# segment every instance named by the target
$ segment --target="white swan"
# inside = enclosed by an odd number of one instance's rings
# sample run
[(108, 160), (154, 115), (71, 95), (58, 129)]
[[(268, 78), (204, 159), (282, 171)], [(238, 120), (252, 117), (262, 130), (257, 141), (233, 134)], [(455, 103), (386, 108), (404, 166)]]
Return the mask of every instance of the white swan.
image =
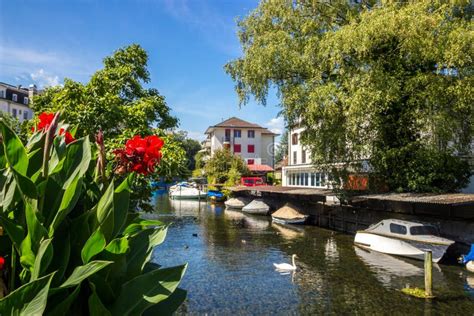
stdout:
[(295, 258), (297, 257), (296, 254), (293, 254), (292, 257), (292, 265), (291, 265), (287, 263), (279, 263), (281, 264), (273, 263), (273, 264), (277, 270), (293, 271), (296, 270)]

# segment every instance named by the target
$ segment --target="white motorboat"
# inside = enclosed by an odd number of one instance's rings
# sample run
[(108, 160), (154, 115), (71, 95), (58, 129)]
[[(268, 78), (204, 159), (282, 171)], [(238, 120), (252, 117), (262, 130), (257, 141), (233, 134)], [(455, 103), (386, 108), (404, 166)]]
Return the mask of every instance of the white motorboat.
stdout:
[(224, 203), (227, 208), (234, 209), (241, 209), (249, 203), (249, 199), (244, 197), (235, 197), (237, 198), (233, 198), (229, 199), (226, 201)]
[(432, 225), (423, 223), (406, 221), (395, 219), (387, 219), (379, 222), (362, 231), (358, 231), (355, 237), (354, 243), (360, 247), (384, 253), (412, 258), (420, 260), (424, 260), (424, 254), (426, 250), (432, 250), (432, 260), (436, 263), (440, 261), (447, 249), (454, 241), (445, 238), (439, 237), (437, 229)]
[(259, 199), (256, 199), (251, 202), (242, 208), (242, 211), (250, 214), (259, 215), (267, 215), (270, 209), (270, 206), (266, 204), (266, 203)]
[(474, 272), (474, 244), (472, 244), (471, 247), (470, 252), (466, 255), (462, 255), (460, 259), (460, 262), (465, 265), (466, 269), (471, 272)]
[(282, 224), (304, 224), (308, 216), (301, 213), (296, 209), (296, 207), (288, 203), (282, 207), (272, 214), (272, 220), (277, 223)]
[(207, 194), (205, 192), (193, 187), (179, 186), (177, 186), (172, 189), (170, 187), (169, 196), (173, 199), (206, 199)]

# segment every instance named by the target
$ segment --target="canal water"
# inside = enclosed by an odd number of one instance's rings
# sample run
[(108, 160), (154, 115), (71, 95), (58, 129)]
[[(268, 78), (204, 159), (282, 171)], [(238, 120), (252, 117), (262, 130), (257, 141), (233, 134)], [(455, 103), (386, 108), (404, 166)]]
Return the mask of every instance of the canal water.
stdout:
[[(248, 315), (328, 314), (395, 315), (401, 314), (420, 315), (470, 315), (474, 314), (474, 276), (458, 266), (448, 265), (434, 265), (433, 272), (435, 300), (430, 301), (409, 297), (399, 291), (406, 286), (423, 288), (424, 284), (423, 262), (366, 251), (354, 246), (352, 236), (312, 226), (305, 226), (292, 228), (272, 223), (270, 218), (250, 216), (238, 211), (225, 210), (224, 205), (213, 205), (205, 202), (169, 200), (166, 195), (155, 196), (156, 212), (144, 216), (171, 223), (165, 242), (155, 249), (152, 260), (165, 267), (188, 263), (188, 268), (180, 286), (189, 292), (186, 300), (177, 314)], [(297, 254), (297, 272), (284, 274), (275, 271), (273, 263), (291, 262), (291, 254)]]

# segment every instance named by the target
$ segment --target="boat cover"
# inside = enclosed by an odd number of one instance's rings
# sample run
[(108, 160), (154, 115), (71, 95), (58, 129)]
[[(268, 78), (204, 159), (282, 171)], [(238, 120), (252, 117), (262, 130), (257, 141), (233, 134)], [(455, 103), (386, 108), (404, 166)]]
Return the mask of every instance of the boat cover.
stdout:
[(214, 190), (209, 190), (207, 193), (208, 196), (211, 197), (213, 196), (219, 198), (221, 198), (225, 195), (222, 192)]
[(471, 247), (470, 252), (466, 255), (462, 255), (462, 258), (463, 264), (467, 264), (469, 261), (473, 261), (474, 259), (474, 244), (472, 244)]
[(303, 219), (307, 217), (304, 214), (300, 213), (296, 207), (288, 203), (282, 207), (272, 214), (273, 217), (275, 217), (289, 220), (294, 219)]

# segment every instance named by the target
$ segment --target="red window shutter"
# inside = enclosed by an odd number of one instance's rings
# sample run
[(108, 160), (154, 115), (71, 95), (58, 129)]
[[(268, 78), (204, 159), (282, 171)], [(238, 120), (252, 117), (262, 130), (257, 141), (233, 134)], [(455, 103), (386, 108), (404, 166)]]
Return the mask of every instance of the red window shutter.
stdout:
[(248, 159), (247, 162), (248, 165), (253, 165), (254, 163), (254, 159)]
[(240, 153), (241, 151), (241, 145), (239, 144), (234, 144), (234, 152), (236, 153)]
[(248, 145), (248, 153), (254, 153), (255, 149), (255, 146), (253, 145)]

